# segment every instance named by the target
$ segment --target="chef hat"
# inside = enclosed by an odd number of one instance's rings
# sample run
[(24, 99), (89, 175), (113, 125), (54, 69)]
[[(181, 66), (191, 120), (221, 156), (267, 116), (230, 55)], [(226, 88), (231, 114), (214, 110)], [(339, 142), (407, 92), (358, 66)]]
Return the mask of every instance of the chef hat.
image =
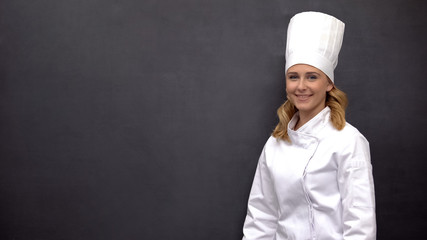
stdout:
[(292, 17), (288, 26), (286, 52), (286, 72), (292, 66), (296, 64), (307, 64), (315, 67), (323, 71), (334, 83), (334, 70), (338, 62), (338, 55), (342, 44), (345, 25), (342, 21), (332, 16), (318, 12), (302, 12)]

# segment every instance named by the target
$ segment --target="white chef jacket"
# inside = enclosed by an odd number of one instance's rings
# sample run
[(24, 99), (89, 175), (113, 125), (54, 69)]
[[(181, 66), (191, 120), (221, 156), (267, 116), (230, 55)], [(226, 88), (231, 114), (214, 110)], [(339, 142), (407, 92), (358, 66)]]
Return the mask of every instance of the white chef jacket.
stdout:
[(349, 239), (372, 240), (376, 239), (376, 229), (374, 187), (370, 160), (369, 143), (357, 129), (347, 123), (341, 131), (335, 129), (330, 120), (330, 107), (326, 108), (304, 125), (295, 131), (293, 129), (299, 117), (298, 111), (291, 120), (288, 126), (288, 132), (291, 142), (279, 140), (271, 136), (265, 145), (259, 160), (248, 202), (248, 210), (243, 229), (244, 235), (243, 240), (338, 240)]

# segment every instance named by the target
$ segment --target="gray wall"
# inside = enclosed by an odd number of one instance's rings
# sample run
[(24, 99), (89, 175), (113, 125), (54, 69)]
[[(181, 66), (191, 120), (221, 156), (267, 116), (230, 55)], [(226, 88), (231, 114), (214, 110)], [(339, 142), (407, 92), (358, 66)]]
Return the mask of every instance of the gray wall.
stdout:
[(426, 169), (427, 75), (426, 61), (427, 51), (427, 3), (421, 0), (296, 1), (240, 0), (68, 0), (4, 0), (0, 4), (0, 237), (8, 240), (67, 239), (204, 239), (240, 239), (249, 191), (259, 154), (277, 121), (275, 111), (284, 99), (284, 55), (287, 24), (291, 16), (300, 11), (313, 10), (327, 12), (346, 22), (345, 38), (336, 75), (336, 85), (348, 93), (350, 100), (347, 118), (370, 140), (376, 187), (378, 226), (378, 239), (421, 239), (427, 224), (427, 208), (425, 203)]

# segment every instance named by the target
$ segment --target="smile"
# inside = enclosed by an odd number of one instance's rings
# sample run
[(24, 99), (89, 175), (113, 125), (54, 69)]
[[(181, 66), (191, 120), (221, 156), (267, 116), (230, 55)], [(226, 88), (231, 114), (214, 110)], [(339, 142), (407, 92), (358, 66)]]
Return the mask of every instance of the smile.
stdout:
[(297, 99), (301, 101), (307, 100), (311, 95), (296, 95)]

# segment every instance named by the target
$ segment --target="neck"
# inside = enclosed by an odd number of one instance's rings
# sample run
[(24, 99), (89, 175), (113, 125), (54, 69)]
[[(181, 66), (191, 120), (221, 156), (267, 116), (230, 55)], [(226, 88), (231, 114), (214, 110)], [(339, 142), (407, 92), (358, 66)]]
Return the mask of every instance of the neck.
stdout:
[(299, 114), (299, 118), (294, 128), (294, 130), (296, 130), (303, 126), (305, 124), (318, 114), (318, 113), (322, 111), (323, 109), (318, 112), (310, 112), (312, 113), (302, 112), (300, 110)]
[(299, 118), (294, 128), (294, 130), (297, 130), (311, 119), (312, 118), (303, 117), (300, 113)]

